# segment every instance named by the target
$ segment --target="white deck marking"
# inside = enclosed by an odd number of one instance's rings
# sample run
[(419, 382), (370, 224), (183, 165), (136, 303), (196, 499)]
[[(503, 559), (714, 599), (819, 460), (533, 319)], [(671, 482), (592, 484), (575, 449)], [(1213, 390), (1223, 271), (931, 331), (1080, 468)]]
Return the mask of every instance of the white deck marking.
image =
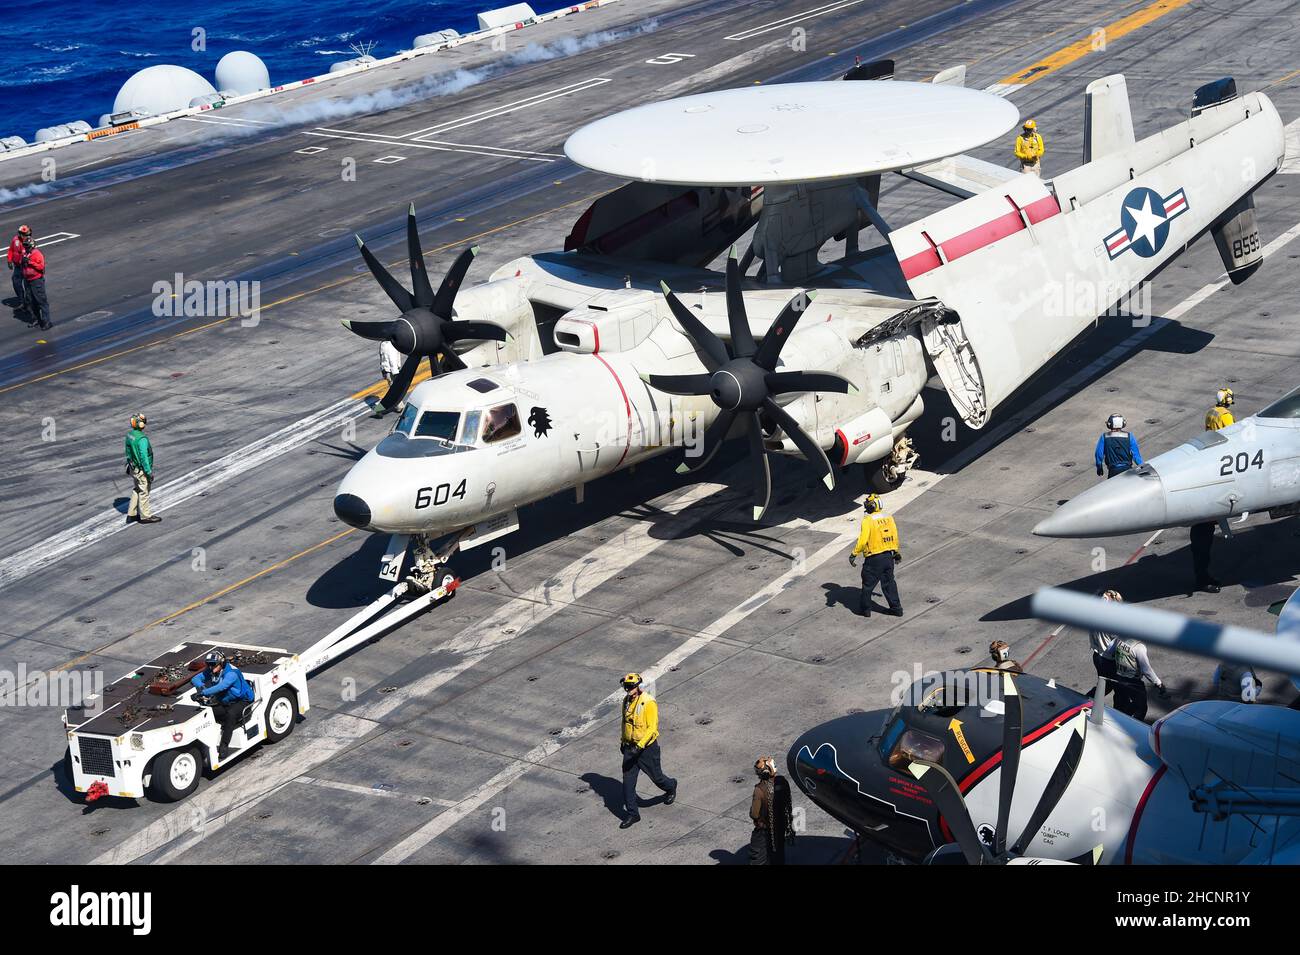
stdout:
[(411, 699), (424, 698), (483, 660), (491, 652), (531, 631), (555, 614), (579, 602), (599, 586), (707, 516), (703, 509), (685, 513), (689, 506), (726, 490), (726, 484), (698, 483), (659, 500), (655, 505), (669, 515), (666, 519), (641, 521), (580, 557), (478, 623), (462, 629), (450, 642), (436, 646), (432, 653), (458, 655), (453, 663), (353, 711), (358, 715), (371, 720), (382, 720)]
[(80, 234), (68, 232), (58, 232), (42, 237), (38, 237), (36, 240), (38, 247), (45, 247), (63, 242), (80, 237)]
[[(348, 397), (158, 487), (150, 493), (154, 512), (166, 511), (222, 484), (233, 478), (314, 440), (369, 411), (368, 405)], [(110, 508), (65, 531), (55, 534), (0, 561), (0, 590), (26, 578), (80, 550), (128, 528), (124, 514), (115, 508)]]
[(534, 95), (459, 118), (404, 134), (401, 138), (420, 138), (424, 136), (470, 125), (525, 109), (562, 97), (592, 89), (611, 82), (610, 78), (595, 77), (589, 79)]
[(327, 151), (329, 147), (321, 146), (310, 146), (295, 150), (295, 154), (312, 155), (326, 151)]
[(335, 134), (320, 132), (314, 131), (304, 131), (304, 135), (379, 145), (390, 147), (399, 145), (403, 148), (418, 148), (435, 151), (471, 154), (495, 158), (540, 162), (554, 162), (554, 159), (538, 155), (524, 155), (513, 152), (499, 151), (488, 151), (493, 147), (486, 147), (482, 149), (453, 148), (421, 142), (386, 139), (375, 139), (355, 134)]
[(444, 807), (450, 807), (456, 805), (453, 801), (435, 798), (422, 794), (414, 794), (401, 792), (395, 789), (387, 789), (374, 786), (370, 787), (338, 781), (305, 776), (298, 776), (292, 782), (311, 785), (359, 795), (396, 798), (418, 802), (426, 801), (432, 804)]
[[(488, 145), (437, 140), (421, 137), (420, 141), (434, 145), (475, 150), (485, 150), (533, 156), (545, 156), (555, 158), (564, 158), (563, 154)], [(315, 130), (320, 132), (370, 137), (379, 140), (386, 140), (394, 145), (403, 144), (403, 136), (361, 130), (351, 130), (329, 127), (315, 127)]]
[[(92, 864), (126, 864), (178, 840), (184, 840), (168, 854), (172, 858), (211, 836), (290, 781), (340, 753), (377, 728), (373, 723), (340, 713), (333, 713), (326, 720), (302, 727), (310, 737), (302, 746), (294, 747), (289, 740), (277, 747), (264, 749), (256, 761), (257, 768), (234, 764), (218, 778), (201, 782), (199, 791), (184, 803), (92, 860)], [(249, 762), (246, 756), (239, 763)]]
[(862, 0), (839, 0), (831, 3), (773, 21), (724, 37), (725, 40), (742, 40), (787, 27), (793, 24), (848, 8), (864, 1)]
[(395, 155), (389, 155), (372, 160), (374, 163), (390, 165), (403, 161), (408, 157)]

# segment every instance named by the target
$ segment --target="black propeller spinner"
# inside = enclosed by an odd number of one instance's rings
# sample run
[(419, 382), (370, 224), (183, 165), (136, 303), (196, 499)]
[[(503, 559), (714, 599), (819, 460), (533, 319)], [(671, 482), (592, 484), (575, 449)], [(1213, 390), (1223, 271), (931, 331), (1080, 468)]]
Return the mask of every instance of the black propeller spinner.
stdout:
[(784, 307), (758, 346), (749, 328), (740, 283), (740, 273), (733, 249), (726, 266), (726, 303), (731, 340), (730, 347), (710, 331), (661, 281), (661, 287), (673, 315), (696, 346), (709, 373), (685, 375), (642, 375), (643, 380), (660, 391), (681, 396), (710, 396), (721, 411), (702, 437), (702, 453), (678, 467), (679, 474), (700, 469), (709, 462), (724, 441), (733, 424), (739, 418), (748, 437), (755, 482), (753, 520), (760, 520), (768, 507), (771, 491), (770, 470), (763, 442), (760, 413), (764, 413), (788, 435), (806, 459), (818, 469), (828, 489), (834, 489), (834, 473), (823, 450), (801, 429), (795, 419), (774, 400), (774, 396), (798, 392), (827, 391), (847, 393), (855, 386), (838, 374), (812, 371), (775, 371), (782, 349), (814, 293), (799, 292)]
[(472, 340), (506, 341), (509, 336), (505, 329), (488, 322), (452, 320), (453, 301), (478, 248), (467, 248), (455, 259), (435, 295), (427, 274), (416, 223), (414, 204), (410, 204), (407, 220), (407, 244), (414, 292), (410, 293), (390, 274), (358, 236), (356, 240), (363, 258), (378, 283), (401, 312), (401, 319), (367, 322), (344, 320), (343, 326), (364, 338), (376, 341), (388, 340), (407, 358), (380, 403), (383, 412), (389, 412), (402, 401), (422, 360), (427, 357), (433, 373), (439, 374), (467, 367), (450, 347), (456, 342)]
[[(951, 775), (937, 763), (922, 759), (912, 760), (908, 769), (930, 796), (948, 824), (964, 862), (971, 865), (1004, 864), (1021, 856), (1062, 798), (1078, 767), (1084, 746), (1086, 717), (1076, 717), (1072, 722), (1070, 739), (1031, 816), (1016, 842), (1008, 849), (1006, 844), (1010, 813), (1022, 748), (1023, 705), (1012, 675), (1003, 671), (1003, 733), (998, 812), (992, 848), (980, 838), (958, 785)], [(931, 854), (930, 861), (950, 861), (951, 854), (942, 847)], [(1094, 852), (1069, 861), (1090, 864), (1096, 863), (1098, 852)]]

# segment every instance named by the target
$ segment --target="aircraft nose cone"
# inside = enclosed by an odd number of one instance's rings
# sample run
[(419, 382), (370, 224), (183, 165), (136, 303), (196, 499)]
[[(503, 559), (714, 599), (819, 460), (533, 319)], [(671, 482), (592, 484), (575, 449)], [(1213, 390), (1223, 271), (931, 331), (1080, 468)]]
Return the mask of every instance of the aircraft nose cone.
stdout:
[(353, 494), (344, 493), (336, 495), (334, 502), (334, 511), (338, 518), (347, 524), (357, 528), (364, 529), (369, 526), (372, 515), (369, 507), (363, 499)]
[(1038, 536), (1064, 538), (1088, 538), (1120, 535), (1165, 527), (1167, 512), (1164, 485), (1154, 472), (1133, 470), (1102, 482), (1069, 501), (1034, 527), (1033, 533)]

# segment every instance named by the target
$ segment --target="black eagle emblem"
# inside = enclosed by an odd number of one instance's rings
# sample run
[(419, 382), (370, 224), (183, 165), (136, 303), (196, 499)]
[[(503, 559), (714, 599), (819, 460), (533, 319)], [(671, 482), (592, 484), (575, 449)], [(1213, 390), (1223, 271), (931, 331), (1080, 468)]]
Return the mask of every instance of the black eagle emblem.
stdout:
[(527, 420), (528, 424), (533, 427), (535, 437), (543, 437), (548, 435), (552, 427), (552, 422), (548, 412), (544, 407), (532, 407)]

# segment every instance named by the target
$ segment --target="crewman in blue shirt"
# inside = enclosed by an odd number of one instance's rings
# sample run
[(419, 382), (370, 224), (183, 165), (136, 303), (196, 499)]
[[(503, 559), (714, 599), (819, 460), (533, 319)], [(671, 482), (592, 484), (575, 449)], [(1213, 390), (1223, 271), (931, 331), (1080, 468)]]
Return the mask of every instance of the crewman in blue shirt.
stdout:
[(230, 754), (229, 746), (235, 727), (239, 725), (245, 707), (256, 698), (253, 688), (238, 668), (228, 662), (222, 652), (213, 649), (205, 658), (205, 669), (196, 674), (191, 682), (196, 689), (195, 702), (211, 703), (214, 715), (222, 726), (217, 760), (224, 761)]
[(1102, 477), (1104, 464), (1107, 478), (1111, 478), (1144, 463), (1135, 436), (1125, 430), (1126, 422), (1121, 414), (1111, 414), (1106, 421), (1106, 431), (1099, 437), (1095, 450), (1095, 462), (1097, 475)]

